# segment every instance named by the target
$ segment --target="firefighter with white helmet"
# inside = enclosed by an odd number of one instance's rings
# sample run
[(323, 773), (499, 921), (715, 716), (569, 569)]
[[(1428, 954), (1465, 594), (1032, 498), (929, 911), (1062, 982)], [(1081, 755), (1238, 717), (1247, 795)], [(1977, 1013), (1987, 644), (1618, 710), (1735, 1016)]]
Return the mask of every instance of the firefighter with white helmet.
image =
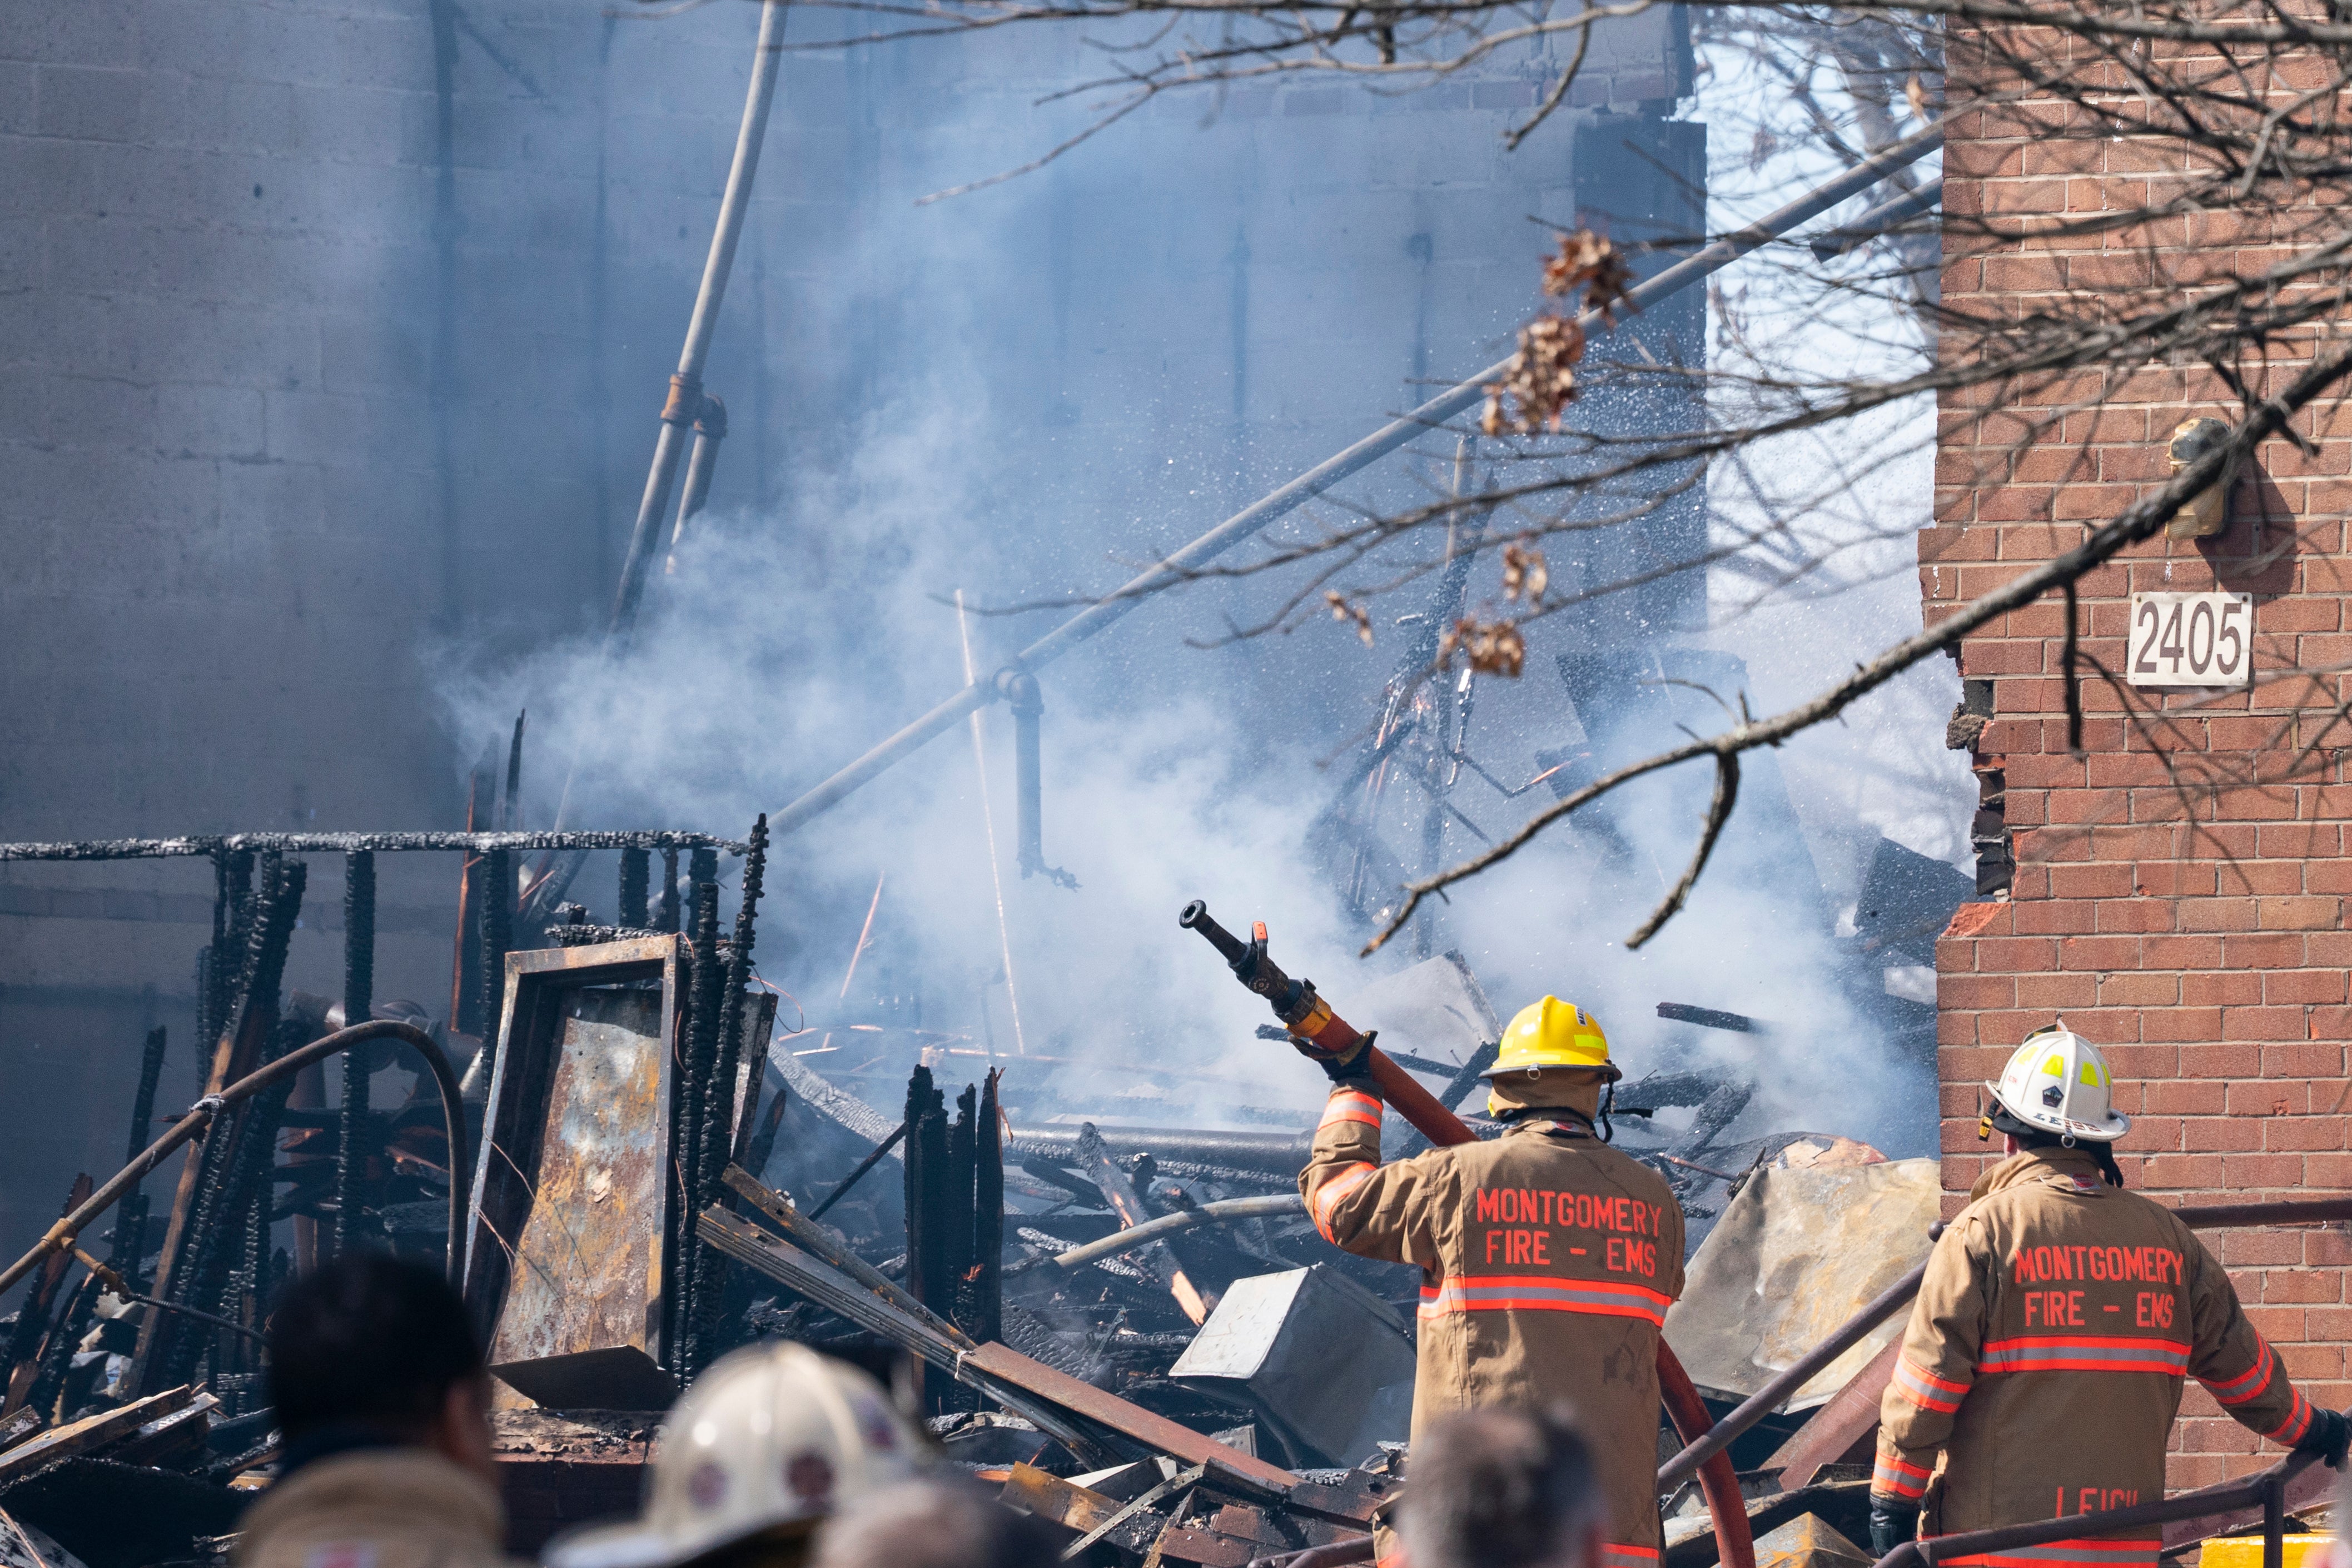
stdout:
[[(1656, 1568), (1662, 1545), (1654, 1481), (1660, 1398), (1655, 1372), (1660, 1325), (1683, 1286), (1684, 1215), (1669, 1186), (1654, 1171), (1611, 1147), (1605, 1100), (1620, 1074), (1599, 1021), (1576, 1005), (1549, 995), (1518, 1013), (1505, 1032), (1489, 1082), (1488, 1111), (1510, 1125), (1501, 1138), (1428, 1150), (1411, 1159), (1381, 1165), (1381, 1102), (1366, 1061), (1365, 1040), (1338, 1055), (1301, 1047), (1334, 1081), (1300, 1185), (1313, 1222), (1326, 1239), (1353, 1253), (1421, 1267), (1413, 1432), (1456, 1410), (1487, 1406), (1532, 1410), (1570, 1402), (1595, 1439), (1595, 1459), (1607, 1515), (1598, 1568)], [(1376, 1531), (1383, 1562), (1393, 1545), (1385, 1529)]]
[(877, 1490), (914, 1479), (926, 1465), (920, 1439), (871, 1377), (796, 1343), (778, 1341), (739, 1349), (715, 1363), (674, 1406), (664, 1426), (642, 1517), (633, 1523), (586, 1530), (557, 1542), (545, 1554), (546, 1568), (678, 1568), (690, 1563), (764, 1568), (794, 1568), (806, 1560), (814, 1532), (833, 1512)]
[[(1925, 1503), (1933, 1533), (1958, 1533), (2123, 1508), (2165, 1496), (2167, 1440), (2188, 1378), (2197, 1378), (2232, 1417), (2259, 1435), (2341, 1467), (2352, 1426), (2342, 1414), (2311, 1405), (2245, 1314), (2221, 1266), (2170, 1209), (2126, 1190), (2110, 1147), (2131, 1125), (2113, 1106), (2113, 1080), (2102, 1053), (2059, 1021), (2028, 1035), (1993, 1084), (1979, 1137), (2002, 1133), (2009, 1156), (1979, 1177), (1965, 1208), (1935, 1244), (1885, 1396), (1871, 1491), (1873, 1547), (1882, 1555), (1917, 1532)], [(1990, 1568), (2031, 1557), (2037, 1568), (2157, 1568), (2160, 1531), (2102, 1531), (2086, 1517), (2082, 1537), (1999, 1555), (1937, 1556), (1944, 1568)]]

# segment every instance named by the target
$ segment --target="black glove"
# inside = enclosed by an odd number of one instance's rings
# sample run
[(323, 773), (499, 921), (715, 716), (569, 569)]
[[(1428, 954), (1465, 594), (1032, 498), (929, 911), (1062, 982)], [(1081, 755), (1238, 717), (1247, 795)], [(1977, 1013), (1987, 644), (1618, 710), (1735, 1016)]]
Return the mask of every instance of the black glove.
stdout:
[(1368, 1045), (1360, 1045), (1346, 1055), (1333, 1055), (1301, 1044), (1299, 1048), (1302, 1054), (1317, 1063), (1335, 1085), (1344, 1084), (1360, 1088), (1369, 1088), (1373, 1081)]
[(1353, 1048), (1344, 1053), (1330, 1053), (1296, 1034), (1289, 1037), (1294, 1049), (1321, 1068), (1333, 1083), (1362, 1087), (1371, 1083), (1370, 1051), (1377, 1030), (1361, 1035)]
[(1901, 1544), (1912, 1541), (1916, 1533), (1919, 1512), (1918, 1504), (1882, 1500), (1874, 1497), (1869, 1516), (1869, 1530), (1872, 1551), (1879, 1558), (1883, 1558)]
[(2315, 1409), (2313, 1422), (2302, 1440), (2295, 1445), (2294, 1452), (2316, 1452), (2323, 1456), (2329, 1469), (2343, 1469), (2348, 1446), (2352, 1446), (2352, 1422), (2345, 1415), (2332, 1409), (2319, 1407)]

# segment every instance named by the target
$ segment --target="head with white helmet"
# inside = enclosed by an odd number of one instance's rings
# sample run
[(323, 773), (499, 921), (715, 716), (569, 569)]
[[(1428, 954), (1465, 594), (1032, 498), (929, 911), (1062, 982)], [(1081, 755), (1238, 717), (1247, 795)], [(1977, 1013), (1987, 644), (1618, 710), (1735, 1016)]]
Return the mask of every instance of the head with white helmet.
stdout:
[(2099, 1049), (2065, 1028), (2062, 1019), (2028, 1035), (2008, 1061), (1998, 1082), (1986, 1084), (1995, 1105), (1980, 1121), (1980, 1139), (1999, 1130), (2018, 1148), (2086, 1145), (2113, 1186), (2124, 1185), (2108, 1146), (2129, 1131), (2130, 1118), (2113, 1108), (2113, 1078)]
[(870, 1376), (798, 1344), (779, 1340), (737, 1350), (712, 1365), (674, 1406), (664, 1426), (641, 1518), (633, 1523), (584, 1530), (555, 1542), (545, 1554), (546, 1568), (678, 1568), (687, 1563), (794, 1564), (803, 1560), (815, 1528), (841, 1506), (919, 1476), (926, 1465), (920, 1439)]

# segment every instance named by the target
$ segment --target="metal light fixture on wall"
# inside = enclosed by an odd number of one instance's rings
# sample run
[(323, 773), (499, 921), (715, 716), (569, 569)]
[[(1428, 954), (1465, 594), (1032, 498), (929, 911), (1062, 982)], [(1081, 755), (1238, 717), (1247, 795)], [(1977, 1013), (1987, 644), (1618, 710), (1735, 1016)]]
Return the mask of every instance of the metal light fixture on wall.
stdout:
[[(2226, 469), (2214, 482), (2190, 497), (2174, 515), (2166, 527), (2167, 537), (2173, 540), (2210, 537), (2222, 531), (2228, 524), (2228, 497), (2235, 477), (2234, 469)], [(2209, 416), (2186, 418), (2173, 429), (2168, 447), (2170, 473), (2179, 475), (2227, 439), (2230, 430), (2221, 420)]]

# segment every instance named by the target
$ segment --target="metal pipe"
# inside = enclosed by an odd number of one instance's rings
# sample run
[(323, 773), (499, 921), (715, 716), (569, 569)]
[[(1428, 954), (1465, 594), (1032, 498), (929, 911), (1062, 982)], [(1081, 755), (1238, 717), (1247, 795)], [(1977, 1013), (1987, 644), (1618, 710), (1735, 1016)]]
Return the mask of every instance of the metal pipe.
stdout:
[(285, 854), (375, 852), (462, 852), (478, 854), (495, 850), (518, 851), (702, 847), (741, 856), (747, 846), (743, 842), (700, 833), (674, 831), (441, 831), (346, 833), (252, 833), (157, 839), (0, 843), (0, 861), (100, 861), (262, 852)]
[(728, 433), (728, 418), (722, 399), (706, 393), (693, 426), (695, 439), (688, 458), (679, 507), (665, 566), (665, 575), (676, 575), (679, 552), (686, 539), (688, 525), (704, 510), (719, 446)]
[(700, 415), (703, 398), (700, 381), (748, 206), (780, 70), (782, 38), (786, 11), (785, 0), (763, 0), (753, 68), (724, 195), (681, 353), (661, 415), (657, 442), (618, 587), (609, 632), (624, 635), (635, 622), (688, 427)]
[(1817, 261), (1825, 263), (1863, 246), (1896, 226), (1941, 204), (1944, 183), (1940, 176), (1868, 210), (1851, 225), (1829, 231), (1812, 239), (1810, 246)]
[[(1311, 1137), (1305, 1134), (1272, 1134), (1097, 1124), (1104, 1142), (1118, 1153), (1150, 1152), (1160, 1160), (1206, 1165), (1293, 1176), (1305, 1166), (1311, 1151)], [(1058, 1126), (1013, 1128), (1007, 1155), (1039, 1155), (1066, 1164), (1073, 1162), (1079, 1134), (1077, 1127)]]
[(2271, 1498), (2283, 1496), (2285, 1482), (2320, 1458), (2316, 1450), (2290, 1454), (2276, 1464), (2252, 1476), (2185, 1493), (2159, 1501), (2084, 1514), (2063, 1515), (2050, 1520), (1905, 1542), (1877, 1562), (1876, 1568), (1932, 1568), (1935, 1563), (2070, 1539), (2088, 1530), (2099, 1535), (2200, 1516), (2221, 1509), (2251, 1503), (2269, 1504)]
[[(82, 1230), (132, 1189), (164, 1158), (210, 1126), (220, 1112), (282, 1079), (351, 1047), (381, 1038), (398, 1039), (419, 1052), (436, 1081), (442, 1101), (446, 1132), (453, 1152), (465, 1146), (457, 1078), (441, 1049), (422, 1030), (397, 1020), (374, 1020), (340, 1030), (287, 1054), (201, 1101), (88, 1199), (53, 1225), (36, 1246), (0, 1274), (0, 1292), (5, 1292), (50, 1254), (70, 1248)], [(453, 1284), (458, 1277), (465, 1197), (463, 1166), (453, 1158), (449, 1203), (449, 1229), (446, 1266)]]
[(1012, 1273), (1050, 1264), (1069, 1271), (1166, 1236), (1204, 1226), (1271, 1216), (1305, 1213), (1305, 1200), (1297, 1193), (1222, 1199), (1161, 1217), (1006, 1271)]
[(1041, 762), (1042, 695), (1036, 679), (1025, 671), (1013, 671), (999, 674), (999, 685), (1004, 690), (1015, 725), (1017, 862), (1024, 879), (1045, 870), (1042, 844), (1042, 770)]
[[(1024, 650), (1015, 664), (1033, 673), (1114, 624), (1160, 589), (1171, 585), (1370, 465), (1433, 430), (1484, 399), (1488, 384), (1507, 371), (1507, 358), (1473, 376), (1290, 481), (1187, 545)], [(1943, 122), (1938, 120), (1765, 217), (1717, 241), (1638, 286), (1629, 295), (1632, 309), (1644, 308), (1710, 276), (1784, 233), (1879, 183), (1943, 145)], [(772, 831), (781, 836), (806, 822), (997, 696), (996, 683), (975, 681), (771, 817)], [(1589, 333), (1599, 324), (1598, 312), (1587, 312), (1579, 324)]]

